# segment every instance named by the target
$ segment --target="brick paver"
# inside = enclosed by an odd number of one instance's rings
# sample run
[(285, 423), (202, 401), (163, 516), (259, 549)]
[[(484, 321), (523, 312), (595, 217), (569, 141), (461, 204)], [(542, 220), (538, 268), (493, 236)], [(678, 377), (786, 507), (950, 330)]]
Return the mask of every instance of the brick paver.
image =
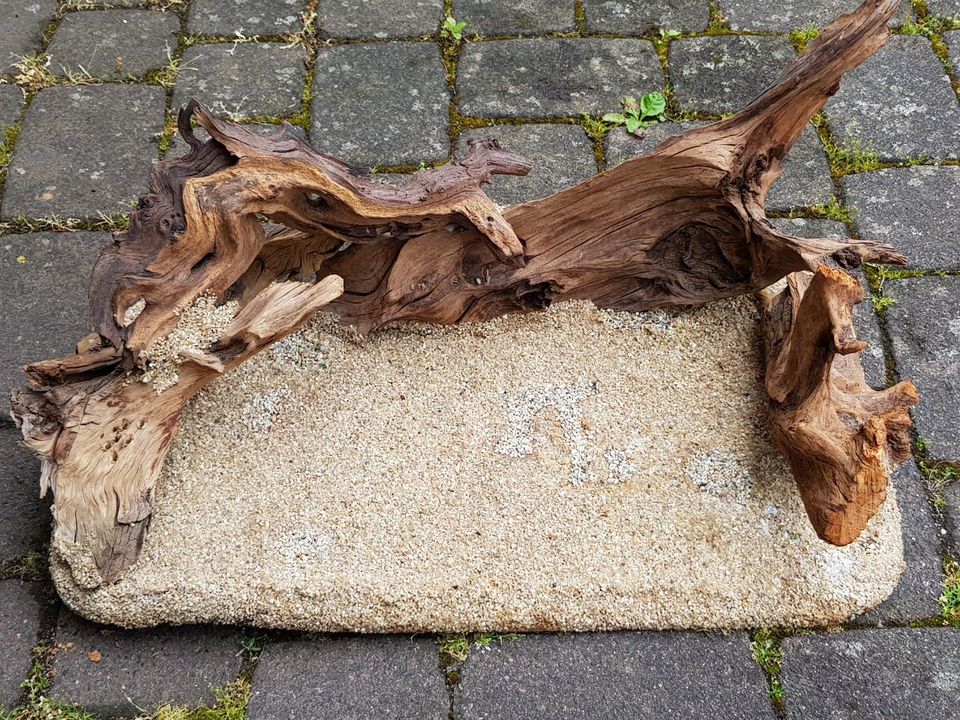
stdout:
[(744, 633), (717, 635), (702, 633), (647, 633), (576, 635), (531, 635), (472, 653), (461, 671), (461, 680), (454, 697), (454, 717), (458, 720), (494, 720), (505, 717), (515, 720), (569, 720), (594, 718), (600, 712), (612, 718), (671, 717), (701, 717), (707, 707), (712, 717), (738, 718), (775, 718), (763, 674), (751, 658), (748, 639)]
[(155, 140), (163, 125), (164, 94), (161, 88), (135, 85), (91, 85), (79, 87), (53, 87), (39, 92), (28, 109), (9, 169), (3, 201), (3, 216), (96, 218), (101, 214), (128, 210), (132, 201), (146, 190), (149, 170), (158, 155)]
[(464, 114), (500, 117), (549, 117), (578, 116), (582, 113), (600, 114), (619, 110), (623, 96), (660, 90), (664, 82), (661, 68), (652, 44), (647, 41), (627, 39), (603, 40), (581, 40), (562, 38), (496, 41), (467, 44), (460, 62), (457, 81), (461, 110)]
[(47, 50), (51, 72), (58, 75), (90, 76), (98, 78), (119, 79), (144, 76), (149, 71), (162, 68), (171, 62), (177, 47), (177, 34), (180, 29), (179, 19), (173, 13), (144, 10), (104, 10), (68, 13), (60, 23)]
[(140, 631), (120, 630), (95, 625), (63, 611), (54, 641), (65, 648), (54, 657), (55, 682), (49, 694), (55, 699), (77, 704), (89, 711), (108, 716), (135, 716), (162, 704), (195, 706), (214, 702), (213, 688), (222, 687), (235, 680), (240, 670), (240, 635), (231, 628), (201, 627), (160, 628)]
[(913, 412), (918, 435), (929, 442), (929, 453), (934, 459), (960, 462), (960, 415), (956, 412), (960, 404), (960, 277), (921, 277), (886, 282), (886, 293), (896, 301), (885, 311), (892, 343), (893, 357), (900, 376), (911, 379), (916, 385), (922, 399)]
[(900, 628), (866, 631), (854, 631), (831, 635), (812, 634), (787, 638), (783, 642), (784, 655), (782, 679), (786, 692), (787, 716), (796, 720), (891, 720), (921, 720), (956, 717), (958, 677), (960, 673), (960, 630), (941, 628)]
[(373, 637), (354, 636), (315, 641), (298, 641), (273, 644), (266, 648), (257, 667), (248, 712), (248, 720), (287, 720), (291, 718), (310, 718), (314, 720), (333, 720), (387, 718), (395, 720), (446, 720), (449, 712), (449, 700), (444, 676), (439, 669), (437, 646), (429, 639), (385, 636)]
[(17, 703), (20, 693), (20, 685), (26, 679), (32, 664), (32, 651), (37, 642), (39, 627), (40, 606), (37, 600), (37, 590), (29, 584), (14, 580), (1, 580), (0, 585), (0, 645), (3, 649), (3, 659), (0, 663), (0, 711), (9, 709)]

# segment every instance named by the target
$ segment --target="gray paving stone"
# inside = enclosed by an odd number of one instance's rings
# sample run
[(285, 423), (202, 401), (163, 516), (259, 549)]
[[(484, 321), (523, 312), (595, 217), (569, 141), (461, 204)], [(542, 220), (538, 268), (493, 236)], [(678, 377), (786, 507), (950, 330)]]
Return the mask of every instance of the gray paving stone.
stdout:
[(22, 92), (18, 87), (11, 85), (0, 85), (0, 133), (11, 125), (15, 124), (19, 117), (24, 103), (24, 97)]
[(945, 525), (948, 532), (947, 551), (950, 556), (955, 558), (960, 557), (960, 481), (955, 480), (944, 487), (944, 496), (945, 500), (944, 517)]
[(258, 663), (248, 709), (248, 720), (294, 720), (308, 717), (312, 720), (372, 720), (382, 718), (394, 720), (444, 720), (448, 717), (449, 701), (444, 677), (438, 667), (438, 650), (430, 639), (414, 639), (392, 636), (347, 636), (327, 640), (283, 642), (267, 646)]
[(0, 36), (0, 73), (13, 74), (17, 72), (13, 65), (20, 57), (33, 55), (39, 51), (45, 29), (51, 21), (58, 5), (58, 0), (31, 0), (27, 2), (8, 1), (0, 4), (0, 27), (4, 28)]
[(40, 550), (50, 531), (49, 499), (41, 500), (39, 496), (39, 464), (31, 452), (20, 445), (21, 435), (20, 431), (10, 427), (1, 427), (0, 432), (0, 497), (4, 498), (0, 506), (0, 565)]
[(32, 664), (32, 649), (37, 643), (40, 607), (36, 597), (36, 590), (17, 580), (0, 580), (0, 645), (3, 649), (3, 660), (0, 664), (0, 711), (8, 710), (16, 704), (21, 693), (20, 684), (26, 679)]
[[(143, 716), (140, 709), (149, 710), (163, 704), (195, 706), (214, 703), (212, 688), (222, 687), (236, 679), (241, 667), (239, 634), (234, 629), (212, 626), (190, 626), (131, 631), (109, 628), (88, 622), (64, 610), (59, 621), (55, 643), (70, 646), (54, 658), (55, 681), (49, 694), (53, 699), (78, 705), (87, 711), (108, 716)], [(93, 651), (100, 652), (100, 662), (93, 662), (88, 658)]]
[(669, 29), (689, 32), (706, 30), (710, 21), (710, 8), (708, 0), (584, 0), (583, 4), (588, 31), (593, 32), (637, 35), (651, 33), (659, 29)]
[(761, 669), (752, 661), (748, 638), (744, 633), (731, 633), (725, 636), (701, 633), (635, 632), (561, 635), (531, 635), (471, 654), (461, 672), (461, 681), (454, 696), (454, 717), (458, 720), (481, 720), (507, 718), (514, 720), (575, 720), (600, 717), (618, 719), (676, 717), (703, 717), (707, 707), (710, 717), (737, 718), (775, 718)]
[(940, 17), (960, 17), (960, 0), (926, 0), (926, 5), (929, 12)]
[(917, 386), (921, 400), (913, 412), (918, 436), (929, 441), (929, 454), (933, 459), (960, 462), (960, 415), (956, 412), (960, 404), (960, 277), (921, 277), (886, 282), (884, 291), (896, 301), (884, 311), (891, 339), (894, 359), (899, 375), (912, 380)]
[(51, 72), (56, 75), (90, 75), (97, 78), (120, 79), (131, 76), (140, 77), (152, 70), (168, 65), (177, 46), (180, 21), (174, 13), (145, 10), (108, 10), (72, 12), (65, 15), (58, 27), (47, 50)]
[(776, 12), (771, 12), (769, 0), (719, 0), (720, 9), (734, 30), (759, 31), (777, 31), (786, 32), (811, 26), (824, 27), (837, 17), (855, 9), (861, 4), (861, 0), (782, 0), (776, 4)]
[(238, 32), (248, 37), (257, 35), (274, 36), (302, 31), (304, 21), (302, 15), (309, 5), (308, 0), (194, 0), (190, 5), (187, 23), (188, 32), (210, 35), (233, 36)]
[(103, 85), (53, 87), (41, 91), (30, 104), (10, 165), (3, 202), (4, 216), (46, 217), (51, 215), (91, 218), (128, 209), (129, 203), (146, 190), (150, 168), (158, 155), (155, 140), (163, 126), (164, 94), (161, 87), (113, 84)]
[(320, 49), (317, 61), (313, 87), (311, 143), (318, 148), (359, 166), (405, 164), (441, 160), (449, 154), (449, 94), (439, 50), (435, 44), (391, 42), (368, 45), (346, 45)]
[(830, 635), (812, 634), (786, 638), (783, 642), (784, 658), (781, 678), (786, 691), (787, 716), (792, 719), (869, 720), (922, 720), (957, 717), (957, 691), (960, 674), (960, 630), (949, 628), (893, 628), (878, 630), (859, 630)]
[(306, 79), (303, 48), (277, 43), (251, 43), (231, 44), (221, 43), (195, 46), (187, 49), (183, 55), (174, 94), (174, 107), (181, 107), (194, 97), (217, 113), (247, 117), (268, 116), (291, 116), (299, 113)]
[(467, 115), (513, 117), (547, 117), (578, 116), (582, 113), (598, 114), (619, 110), (623, 96), (635, 96), (661, 89), (664, 81), (660, 65), (652, 44), (645, 40), (622, 39), (607, 40), (562, 38), (556, 39), (508, 40), (466, 44), (457, 70), (461, 112)]
[(26, 379), (20, 368), (25, 363), (58, 357), (74, 352), (76, 341), (90, 332), (91, 323), (88, 310), (87, 289), (90, 273), (102, 246), (110, 241), (109, 233), (78, 232), (74, 233), (40, 233), (0, 237), (0, 275), (4, 312), (0, 314), (0, 333), (6, 340), (0, 348), (0, 396), (6, 397), (12, 388), (24, 384)]
[[(773, 187), (768, 198), (767, 209), (781, 211), (827, 203), (834, 196), (832, 180), (824, 151), (818, 135), (812, 126), (807, 126), (787, 159), (782, 174)], [(621, 129), (608, 133), (606, 141), (606, 153), (607, 167), (611, 168), (627, 159), (652, 151), (662, 142), (691, 128), (703, 126), (708, 123), (666, 123), (648, 128), (642, 139)]]
[(453, 15), (457, 20), (468, 22), (464, 32), (468, 36), (473, 34), (490, 35), (513, 35), (571, 31), (575, 29), (575, 15), (573, 3), (553, 0), (454, 0)]
[(960, 157), (960, 106), (943, 66), (934, 53), (927, 38), (894, 35), (878, 53), (843, 78), (839, 91), (827, 104), (825, 110), (834, 139), (842, 146), (859, 142), (862, 148), (877, 152), (884, 161), (923, 156), (929, 159), (954, 159)]
[(915, 463), (909, 460), (892, 474), (891, 482), (896, 489), (898, 504), (902, 517), (905, 569), (898, 585), (891, 596), (874, 610), (859, 617), (855, 622), (883, 624), (897, 623), (901, 624), (938, 617), (941, 611), (938, 600), (943, 590), (943, 574), (939, 550), (942, 537), (942, 526), (931, 509), (923, 479)]
[(533, 169), (526, 177), (495, 176), (492, 183), (484, 187), (485, 192), (500, 205), (511, 205), (541, 198), (590, 178), (596, 173), (596, 162), (592, 144), (581, 127), (577, 125), (534, 124), (515, 126), (498, 126), (466, 131), (459, 138), (457, 156), (461, 157), (466, 154), (470, 139), (496, 138), (504, 148), (517, 152), (533, 163)]
[[(443, 0), (326, 0), (320, 3), (318, 20), (320, 31), (323, 36), (339, 38), (388, 38), (414, 37), (436, 33), (443, 18)], [(456, 15), (458, 21), (463, 19)]]
[(779, 37), (731, 36), (693, 38), (670, 42), (669, 54), (670, 70), (675, 94), (683, 109), (709, 113), (732, 113), (740, 110), (776, 81), (779, 76), (796, 57), (795, 50), (787, 39)]
[[(955, 68), (960, 67), (960, 30), (944, 33), (943, 37), (948, 47), (951, 64)], [(960, 0), (958, 0), (958, 7), (957, 14), (960, 18)]]
[(847, 203), (854, 211), (854, 221), (860, 236), (889, 243), (907, 256), (910, 267), (926, 269), (960, 269), (960, 245), (957, 241), (956, 230), (960, 225), (960, 167), (918, 167), (898, 168), (847, 176), (842, 180), (846, 188)]

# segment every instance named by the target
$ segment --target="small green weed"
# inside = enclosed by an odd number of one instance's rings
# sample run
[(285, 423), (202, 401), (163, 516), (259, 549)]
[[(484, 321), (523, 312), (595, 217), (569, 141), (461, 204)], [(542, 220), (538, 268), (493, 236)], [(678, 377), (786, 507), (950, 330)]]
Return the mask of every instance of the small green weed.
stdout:
[(668, 29), (660, 28), (659, 31), (659, 37), (661, 41), (666, 42), (679, 37), (683, 34), (680, 30), (672, 29)]
[(448, 15), (445, 19), (441, 29), (441, 32), (459, 43), (463, 36), (463, 31), (466, 26), (466, 22), (457, 22), (452, 16)]
[(468, 657), (470, 649), (470, 640), (464, 635), (458, 634), (444, 636), (438, 640), (438, 644), (442, 660), (447, 663), (456, 663), (463, 662)]
[(897, 302), (894, 298), (886, 296), (871, 296), (871, 302), (875, 311), (882, 312)]
[(662, 92), (652, 92), (642, 96), (639, 101), (635, 98), (629, 96), (622, 99), (623, 113), (607, 113), (602, 117), (602, 121), (615, 126), (625, 126), (628, 132), (632, 133), (667, 120), (666, 115), (666, 100)]
[(214, 690), (215, 702), (214, 707), (201, 707), (192, 710), (184, 707), (163, 706), (152, 714), (137, 720), (244, 720), (250, 693), (250, 686), (247, 680), (238, 680), (223, 688)]
[(960, 29), (960, 18), (954, 18), (940, 17), (928, 14), (915, 21), (908, 19), (906, 20), (900, 30), (901, 34), (909, 36), (923, 36), (931, 39), (937, 35), (948, 31)]
[(780, 646), (778, 637), (768, 629), (761, 629), (754, 632), (751, 647), (754, 660), (764, 671), (767, 675), (769, 680), (769, 693), (773, 700), (778, 703), (783, 701), (784, 691), (779, 679), (783, 657), (783, 652)]
[(812, 40), (819, 36), (820, 30), (812, 24), (804, 28), (795, 30), (790, 33), (789, 38), (799, 53), (803, 52)]
[(848, 223), (852, 221), (853, 215), (851, 211), (840, 203), (834, 196), (828, 203), (791, 211), (788, 217), (809, 217), (820, 219), (831, 220), (844, 223)]
[(939, 599), (941, 606), (943, 619), (948, 624), (960, 628), (960, 562), (952, 558), (947, 558), (944, 563), (945, 578), (943, 595)]
[(488, 633), (481, 633), (474, 640), (474, 644), (479, 648), (487, 648), (495, 644), (501, 644), (519, 639), (523, 636), (515, 633), (502, 634)]

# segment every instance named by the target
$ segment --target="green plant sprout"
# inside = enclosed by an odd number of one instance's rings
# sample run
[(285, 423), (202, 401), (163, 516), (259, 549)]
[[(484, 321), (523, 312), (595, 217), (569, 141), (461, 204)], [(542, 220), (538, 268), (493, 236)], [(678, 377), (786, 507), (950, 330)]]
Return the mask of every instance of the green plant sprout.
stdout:
[(619, 126), (624, 125), (629, 133), (634, 133), (639, 129), (645, 129), (650, 126), (666, 121), (666, 100), (663, 94), (658, 92), (644, 94), (638, 102), (636, 98), (628, 96), (622, 99), (623, 113), (607, 113), (602, 117), (602, 121)]
[(463, 31), (466, 26), (466, 22), (457, 22), (453, 17), (448, 15), (445, 19), (442, 28), (442, 32), (457, 41), (461, 41)]

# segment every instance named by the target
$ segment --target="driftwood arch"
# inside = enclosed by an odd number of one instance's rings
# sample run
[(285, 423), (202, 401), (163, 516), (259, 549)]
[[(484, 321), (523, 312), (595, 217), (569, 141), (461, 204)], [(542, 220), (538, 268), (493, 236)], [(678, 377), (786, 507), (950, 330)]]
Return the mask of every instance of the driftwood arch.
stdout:
[[(180, 113), (179, 130), (192, 149), (186, 157), (158, 163), (129, 227), (99, 258), (89, 287), (94, 332), (79, 342), (75, 355), (26, 366), (30, 385), (12, 394), (13, 415), (27, 443), (42, 459), (41, 486), (55, 490), (54, 550), (64, 550), (78, 584), (90, 588), (117, 580), (138, 556), (152, 511), (154, 486), (188, 400), (207, 384), (326, 307), (365, 331), (402, 319), (454, 324), (542, 308), (557, 300), (588, 299), (603, 307), (633, 310), (697, 304), (759, 290), (794, 272), (815, 271), (812, 283), (792, 275), (786, 292), (767, 301), (765, 319), (771, 416), (777, 441), (790, 461), (812, 523), (822, 538), (837, 545), (853, 541), (885, 498), (889, 467), (909, 456), (908, 409), (918, 398), (909, 381), (878, 393), (864, 384), (850, 314), (864, 292), (840, 267), (906, 261), (896, 250), (873, 241), (793, 238), (776, 231), (764, 216), (764, 200), (802, 128), (838, 88), (841, 77), (884, 45), (897, 0), (867, 0), (858, 10), (835, 21), (789, 69), (783, 79), (738, 115), (667, 141), (648, 156), (634, 159), (561, 193), (501, 211), (479, 188), (495, 174), (525, 174), (530, 165), (491, 142), (476, 143), (463, 161), (422, 172), (398, 188), (371, 182), (337, 159), (317, 153), (286, 125), (267, 138), (215, 117), (193, 101)], [(143, 381), (145, 352), (177, 327), (178, 314), (203, 295), (236, 302), (237, 312), (216, 341), (180, 357), (176, 382), (160, 391)], [(211, 138), (202, 143), (192, 135), (191, 120), (206, 128)], [(285, 228), (267, 235), (261, 221), (264, 215)]]

